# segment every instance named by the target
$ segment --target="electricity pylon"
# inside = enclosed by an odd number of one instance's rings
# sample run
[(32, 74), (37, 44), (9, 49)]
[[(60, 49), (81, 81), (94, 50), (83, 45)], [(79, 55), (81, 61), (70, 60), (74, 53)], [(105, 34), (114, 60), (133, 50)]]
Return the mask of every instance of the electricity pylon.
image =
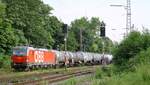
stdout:
[(126, 10), (126, 34), (127, 36), (129, 32), (133, 31), (133, 28), (131, 28), (131, 0), (127, 0), (127, 2), (126, 6), (124, 5), (111, 5), (109, 6), (118, 7), (124, 7)]

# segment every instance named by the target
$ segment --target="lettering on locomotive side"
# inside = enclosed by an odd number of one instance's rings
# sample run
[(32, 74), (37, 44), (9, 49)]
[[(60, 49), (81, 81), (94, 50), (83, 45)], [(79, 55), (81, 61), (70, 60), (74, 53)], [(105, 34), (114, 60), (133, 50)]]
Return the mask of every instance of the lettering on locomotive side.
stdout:
[(34, 57), (35, 61), (35, 62), (40, 63), (44, 62), (44, 52), (42, 51), (35, 51)]

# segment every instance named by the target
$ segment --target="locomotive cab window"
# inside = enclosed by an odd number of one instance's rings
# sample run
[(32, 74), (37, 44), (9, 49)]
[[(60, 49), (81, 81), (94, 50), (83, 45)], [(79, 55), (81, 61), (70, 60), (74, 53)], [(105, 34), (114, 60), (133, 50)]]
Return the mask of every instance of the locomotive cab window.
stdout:
[(27, 47), (17, 47), (13, 48), (13, 55), (20, 56), (27, 56)]

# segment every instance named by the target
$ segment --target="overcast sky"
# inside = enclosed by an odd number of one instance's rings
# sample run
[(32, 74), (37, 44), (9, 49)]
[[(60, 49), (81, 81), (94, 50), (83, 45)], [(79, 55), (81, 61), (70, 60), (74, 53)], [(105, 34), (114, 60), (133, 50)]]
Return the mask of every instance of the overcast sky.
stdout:
[[(126, 5), (126, 0), (43, 0), (44, 2), (44, 3), (48, 4), (55, 9), (51, 12), (56, 16), (65, 23), (69, 24), (75, 19), (85, 16), (89, 18), (94, 17), (98, 17), (106, 23), (106, 35), (114, 41), (121, 41), (123, 38), (123, 33), (125, 33), (125, 29), (123, 29), (126, 25), (126, 10), (122, 7), (110, 7), (111, 4), (117, 4)], [(150, 0), (131, 0), (132, 14), (132, 24), (134, 24), (135, 28), (139, 28), (135, 30), (141, 30), (143, 26), (147, 28), (150, 28)], [(112, 29), (116, 29), (117, 30), (112, 30)]]

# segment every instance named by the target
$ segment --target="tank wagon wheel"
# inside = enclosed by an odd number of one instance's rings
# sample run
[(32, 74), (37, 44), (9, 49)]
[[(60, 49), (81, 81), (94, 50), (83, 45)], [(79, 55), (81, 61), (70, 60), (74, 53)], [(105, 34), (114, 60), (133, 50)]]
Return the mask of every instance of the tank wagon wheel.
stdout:
[(35, 65), (33, 67), (35, 71), (37, 68), (37, 66)]
[(54, 70), (55, 69), (60, 68), (60, 65), (56, 64), (57, 65), (53, 65)]
[(51, 63), (50, 65), (47, 65), (47, 68), (52, 68), (52, 67)]
[(35, 69), (33, 64), (31, 67), (32, 71), (33, 70)]
[(93, 62), (91, 60), (90, 63), (91, 67), (93, 64)]
[(40, 65), (39, 68), (44, 68), (43, 65)]
[(48, 65), (47, 65), (44, 66), (46, 70), (48, 67)]

